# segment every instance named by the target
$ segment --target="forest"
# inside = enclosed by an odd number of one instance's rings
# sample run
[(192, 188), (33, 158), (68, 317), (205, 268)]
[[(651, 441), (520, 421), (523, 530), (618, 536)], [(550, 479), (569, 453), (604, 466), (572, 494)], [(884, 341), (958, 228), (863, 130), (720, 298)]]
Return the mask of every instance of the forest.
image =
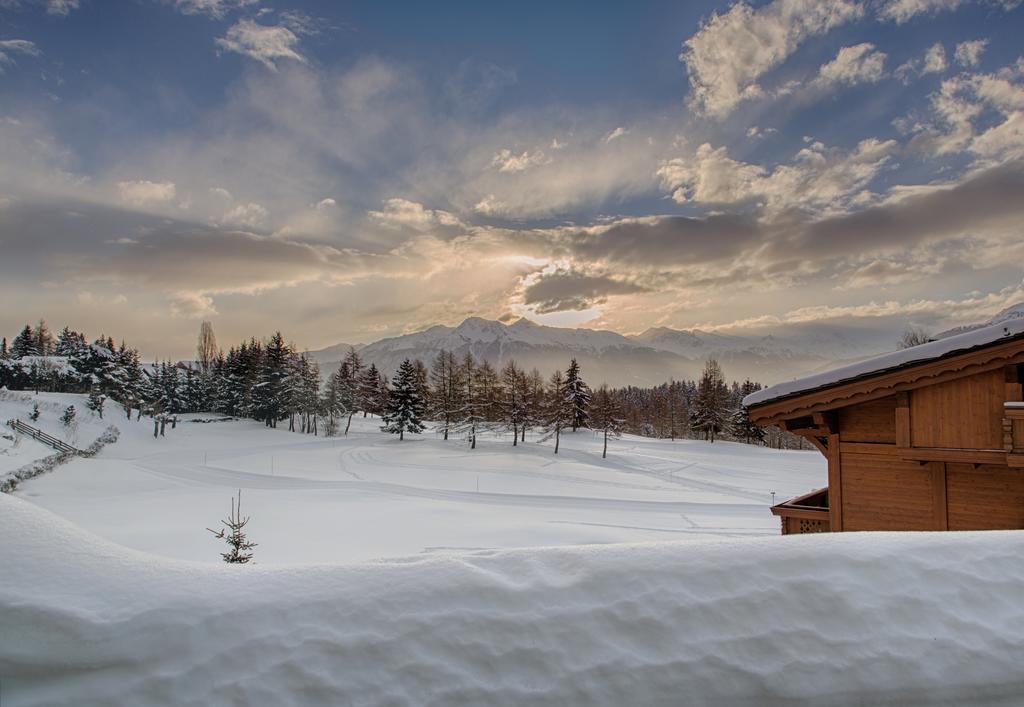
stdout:
[(272, 429), (285, 424), (290, 431), (309, 434), (347, 434), (353, 415), (381, 417), (383, 430), (400, 435), (431, 430), (444, 438), (459, 437), (474, 449), (479, 432), (507, 433), (513, 446), (526, 441), (528, 434), (557, 442), (563, 430), (591, 429), (609, 438), (625, 433), (660, 438), (724, 439), (781, 448), (803, 448), (802, 439), (776, 429), (764, 430), (750, 423), (741, 402), (744, 396), (762, 387), (752, 380), (727, 382), (721, 367), (714, 359), (708, 359), (699, 380), (671, 380), (654, 387), (591, 388), (575, 359), (546, 376), (536, 369), (526, 371), (510, 360), (498, 369), (489, 362), (440, 350), (432, 361), (406, 360), (390, 377), (351, 348), (335, 372), (323, 376), (317, 363), (277, 332), (265, 340), (254, 338), (220, 350), (210, 323), (201, 323), (195, 361), (141, 363), (138, 351), (103, 334), (90, 343), (85, 335), (66, 326), (55, 336), (43, 320), (26, 326), (11, 341), (0, 339), (0, 388), (88, 394), (88, 407), (102, 416), (106, 400), (119, 402), (127, 416), (166, 418), (188, 413), (209, 413), (259, 420)]

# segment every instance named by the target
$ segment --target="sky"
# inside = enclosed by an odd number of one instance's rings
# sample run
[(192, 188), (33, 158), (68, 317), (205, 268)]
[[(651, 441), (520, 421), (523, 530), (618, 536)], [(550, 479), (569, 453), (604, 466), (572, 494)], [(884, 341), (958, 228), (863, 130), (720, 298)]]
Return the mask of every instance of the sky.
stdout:
[(364, 342), (476, 316), (637, 333), (655, 326), (767, 333), (792, 325), (941, 329), (979, 320), (1024, 299), (1024, 11), (1019, 0), (778, 0), (766, 2), (293, 2), (289, 0), (0, 0), (0, 332), (12, 337), (29, 320), (124, 338), (150, 356), (190, 356), (200, 321), (210, 320), (223, 343), (280, 330), (303, 348)]

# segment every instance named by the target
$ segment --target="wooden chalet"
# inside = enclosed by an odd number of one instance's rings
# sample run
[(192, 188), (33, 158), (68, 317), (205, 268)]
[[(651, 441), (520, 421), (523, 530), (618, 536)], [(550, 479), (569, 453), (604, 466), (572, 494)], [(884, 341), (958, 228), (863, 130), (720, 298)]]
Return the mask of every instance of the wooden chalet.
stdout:
[(828, 459), (828, 486), (776, 505), (771, 511), (781, 519), (783, 534), (837, 531), (901, 530), (963, 530), (1024, 528), (1024, 401), (1021, 384), (1024, 379), (1024, 320), (1013, 320), (889, 354), (829, 372), (760, 390), (743, 400), (753, 421), (762, 426), (776, 425), (809, 440)]

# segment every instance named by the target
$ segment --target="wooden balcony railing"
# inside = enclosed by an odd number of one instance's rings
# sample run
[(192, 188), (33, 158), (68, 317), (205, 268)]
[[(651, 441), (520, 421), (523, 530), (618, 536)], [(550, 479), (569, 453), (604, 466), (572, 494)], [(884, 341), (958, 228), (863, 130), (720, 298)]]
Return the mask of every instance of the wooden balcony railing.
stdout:
[(771, 512), (780, 518), (782, 534), (795, 534), (831, 532), (828, 499), (828, 488), (822, 488), (776, 505), (771, 508)]

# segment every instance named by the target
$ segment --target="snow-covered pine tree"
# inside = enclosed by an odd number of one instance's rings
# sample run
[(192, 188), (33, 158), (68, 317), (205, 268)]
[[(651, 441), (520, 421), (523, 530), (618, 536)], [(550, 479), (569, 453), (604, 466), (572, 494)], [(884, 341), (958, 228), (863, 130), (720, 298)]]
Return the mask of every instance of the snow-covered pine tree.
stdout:
[(259, 368), (258, 381), (253, 388), (253, 403), (255, 418), (263, 420), (267, 427), (276, 428), (278, 421), (285, 419), (288, 413), (285, 405), (286, 381), (288, 374), (288, 363), (291, 353), (280, 332), (276, 332), (267, 343), (263, 350), (262, 360)]
[(417, 388), (417, 374), (416, 369), (409, 359), (405, 359), (399, 368), (392, 383), (383, 417), (384, 424), (380, 429), (393, 434), (399, 434), (400, 440), (404, 440), (405, 431), (419, 435), (425, 427), (421, 420), (425, 407), (425, 403)]
[(621, 407), (615, 395), (608, 389), (607, 385), (602, 385), (594, 395), (592, 401), (591, 426), (595, 429), (600, 430), (603, 435), (603, 449), (602, 458), (607, 458), (608, 437), (618, 438), (621, 434), (624, 421), (621, 416)]
[(501, 373), (501, 398), (499, 404), (502, 426), (513, 431), (513, 446), (517, 446), (521, 428), (525, 423), (527, 417), (526, 398), (526, 379), (522, 371), (518, 368), (513, 360), (509, 360)]
[(747, 410), (742, 404), (742, 398), (762, 388), (761, 386), (747, 378), (739, 388), (739, 403), (732, 415), (731, 424), (731, 430), (733, 435), (747, 443), (763, 443), (765, 436), (765, 430), (751, 421), (748, 415)]
[(26, 325), (14, 339), (11, 344), (10, 353), (11, 358), (16, 359), (20, 359), (29, 356), (38, 355), (36, 347), (36, 342), (31, 325)]
[(436, 356), (430, 372), (431, 391), (429, 406), (430, 415), (437, 423), (437, 429), (443, 433), (444, 440), (448, 439), (450, 430), (457, 425), (459, 412), (463, 407), (463, 391), (461, 369), (451, 351), (442, 350)]
[(565, 394), (572, 411), (572, 415), (570, 423), (573, 432), (588, 426), (588, 410), (591, 398), (590, 389), (580, 376), (580, 368), (575, 358), (572, 358), (570, 365), (565, 374)]
[(103, 410), (106, 397), (100, 390), (98, 386), (93, 386), (90, 390), (87, 402), (87, 408), (92, 411), (98, 414), (99, 418), (103, 419)]
[(76, 415), (76, 411), (74, 405), (70, 405), (65, 410), (60, 419), (61, 422), (65, 428), (70, 428), (75, 423)]
[(40, 418), (41, 412), (39, 408), (39, 403), (34, 403), (32, 412), (30, 413), (29, 418), (32, 422), (36, 422)]
[(728, 398), (728, 391), (721, 368), (715, 359), (708, 359), (697, 388), (697, 393), (691, 413), (691, 425), (696, 432), (702, 433), (705, 439), (713, 443), (716, 435), (727, 429), (729, 419)]

